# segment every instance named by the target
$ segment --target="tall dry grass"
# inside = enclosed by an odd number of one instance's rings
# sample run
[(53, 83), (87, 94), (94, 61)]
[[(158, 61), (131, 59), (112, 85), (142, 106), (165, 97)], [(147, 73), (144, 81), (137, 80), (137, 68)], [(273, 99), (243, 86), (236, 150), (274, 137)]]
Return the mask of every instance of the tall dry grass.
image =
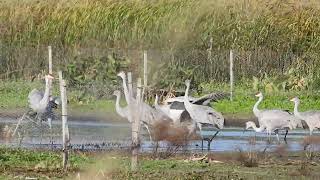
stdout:
[[(250, 77), (262, 70), (268, 73), (274, 73), (300, 62), (313, 65), (306, 70), (313, 72), (320, 66), (317, 62), (320, 52), (319, 35), (320, 31), (319, 20), (320, 14), (318, 1), (288, 0), (284, 1), (278, 0), (269, 1), (257, 0), (233, 0), (229, 1), (215, 0), (163, 0), (145, 1), (131, 0), (127, 1), (105, 0), (78, 0), (38, 1), (34, 0), (12, 1), (5, 0), (0, 2), (0, 29), (1, 63), (0, 74), (9, 73), (6, 77), (20, 77), (25, 73), (32, 74), (45, 67), (46, 59), (45, 45), (53, 45), (59, 64), (64, 64), (78, 54), (79, 49), (83, 48), (144, 49), (160, 49), (171, 55), (172, 59), (166, 59), (176, 66), (181, 66), (186, 74), (192, 70), (198, 82), (214, 79), (224, 81), (228, 75), (225, 67), (228, 63), (221, 60), (227, 59), (227, 53), (219, 54), (232, 48), (241, 53), (237, 57), (239, 63), (238, 78)], [(211, 37), (213, 38), (212, 51), (212, 57), (208, 57), (207, 50), (209, 46), (208, 42)], [(22, 73), (11, 73), (17, 70)], [(138, 62), (134, 58), (131, 63)], [(263, 63), (269, 60), (273, 63)], [(197, 67), (194, 71), (191, 67)], [(306, 73), (304, 68), (300, 70)]]

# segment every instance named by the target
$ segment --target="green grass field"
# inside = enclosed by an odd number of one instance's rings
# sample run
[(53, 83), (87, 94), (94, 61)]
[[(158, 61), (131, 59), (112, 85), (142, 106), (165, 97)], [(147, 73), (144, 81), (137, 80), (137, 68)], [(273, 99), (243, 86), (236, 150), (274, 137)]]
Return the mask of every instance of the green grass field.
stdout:
[[(62, 158), (62, 154), (58, 152), (34, 150), (18, 149), (13, 149), (2, 147), (0, 147), (0, 175), (0, 179), (8, 179), (28, 177), (39, 177), (43, 179), (47, 177), (52, 177), (59, 178), (66, 177), (69, 173), (63, 171), (61, 160)], [(80, 153), (75, 154), (71, 154), (69, 168), (69, 172), (73, 172), (80, 169), (84, 167), (85, 163), (91, 162), (90, 161), (89, 157)]]
[(23, 179), (27, 178), (54, 179), (86, 179), (90, 178), (101, 179), (194, 179), (302, 179), (319, 178), (320, 165), (316, 155), (313, 160), (307, 160), (303, 152), (295, 153), (274, 153), (258, 154), (252, 151), (251, 155), (254, 159), (255, 163), (246, 163), (250, 153), (219, 153), (209, 154), (205, 160), (201, 161), (194, 161), (190, 160), (191, 154), (182, 154), (162, 159), (155, 158), (149, 154), (142, 154), (139, 159), (139, 170), (135, 172), (130, 171), (130, 156), (125, 153), (117, 153), (113, 152), (105, 153), (89, 153), (71, 152), (71, 156), (68, 170), (64, 171), (61, 166), (61, 153), (59, 152), (25, 150), (23, 149), (11, 149), (2, 147), (0, 150), (1, 154), (0, 159), (0, 173), (1, 171), (0, 179), (11, 179), (16, 178)]

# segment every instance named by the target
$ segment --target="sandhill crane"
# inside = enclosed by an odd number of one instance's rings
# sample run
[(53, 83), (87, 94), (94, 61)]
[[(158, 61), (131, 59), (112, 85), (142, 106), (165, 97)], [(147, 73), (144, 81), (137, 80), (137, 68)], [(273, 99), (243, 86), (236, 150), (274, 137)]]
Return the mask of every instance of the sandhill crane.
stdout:
[(62, 103), (60, 103), (60, 98), (58, 97), (50, 96), (50, 91), (52, 84), (52, 80), (55, 78), (50, 74), (45, 76), (45, 90), (44, 92), (37, 89), (34, 89), (29, 93), (28, 98), (29, 106), (36, 114), (36, 119), (40, 118), (42, 121), (42, 117), (46, 118), (48, 122), (49, 128), (51, 129), (52, 124), (51, 120), (55, 118), (54, 117), (53, 109), (57, 108), (57, 106)]
[[(36, 113), (36, 120), (40, 119), (40, 123), (42, 120), (42, 116), (44, 116), (48, 121), (49, 128), (51, 129), (51, 120), (52, 120), (54, 116), (53, 112), (53, 108), (55, 108), (59, 102), (59, 99), (56, 97), (50, 97), (50, 90), (54, 77), (49, 74), (45, 76), (45, 90), (44, 92), (37, 89), (34, 89), (29, 93), (28, 98), (29, 105), (30, 109)], [(13, 133), (13, 137), (15, 135), (18, 128), (21, 122), (24, 118), (30, 111), (29, 111), (23, 115), (19, 120)]]
[[(133, 123), (129, 120), (132, 120), (127, 116), (129, 116), (128, 111), (128, 106), (124, 107), (122, 107), (120, 106), (121, 92), (117, 90), (115, 91), (114, 91), (113, 95), (117, 96), (116, 97), (116, 101), (115, 108), (116, 106), (116, 111), (120, 117), (121, 115), (121, 117), (126, 119), (130, 122), (128, 123)], [(152, 140), (151, 134), (149, 128), (147, 124), (143, 123), (143, 121), (141, 121), (141, 124), (143, 124), (147, 130), (149, 135), (150, 140)]]
[[(202, 125), (209, 125), (215, 127), (219, 129), (214, 135), (208, 142), (208, 149), (210, 149), (210, 145), (213, 138), (218, 134), (219, 130), (223, 129), (224, 125), (224, 118), (222, 114), (207, 106), (199, 105), (194, 104), (190, 103), (188, 96), (190, 85), (190, 80), (186, 80), (185, 83), (186, 87), (185, 94), (184, 105), (190, 116), (194, 122), (198, 127), (201, 133), (202, 129)], [(202, 150), (203, 148), (203, 137), (202, 139)]]
[[(147, 124), (151, 124), (155, 121), (159, 120), (163, 120), (172, 122), (172, 119), (166, 115), (164, 113), (153, 108), (144, 102), (142, 102), (141, 105), (142, 107), (141, 112), (142, 112), (144, 117), (142, 119), (143, 122)], [(123, 71), (117, 74), (119, 75), (117, 76), (121, 77), (123, 83), (123, 87), (126, 101), (127, 101), (127, 105), (129, 101), (131, 101), (136, 104), (136, 100), (132, 97), (130, 97), (128, 89), (126, 82), (126, 76), (124, 72)]]
[(309, 128), (310, 134), (311, 136), (312, 134), (314, 129), (320, 129), (320, 111), (312, 111), (300, 112), (298, 111), (298, 107), (300, 103), (300, 101), (298, 97), (295, 97), (290, 100), (290, 101), (294, 102), (294, 115), (298, 118), (304, 121), (305, 121)]
[[(174, 121), (164, 113), (160, 111), (153, 108), (147, 104), (143, 102), (141, 102), (140, 112), (141, 116), (141, 122), (143, 123), (147, 130), (151, 138), (151, 134), (150, 130), (157, 121), (163, 121), (170, 124), (171, 123)], [(117, 74), (119, 75), (117, 76), (121, 77), (122, 80), (125, 97), (128, 105), (129, 101), (134, 105), (136, 104), (136, 99), (135, 99), (132, 97), (130, 97), (128, 89), (126, 82), (126, 76), (124, 72), (123, 71)]]
[(281, 129), (285, 129), (286, 131), (286, 133), (284, 139), (286, 143), (286, 138), (289, 129), (294, 129), (290, 126), (290, 122), (282, 121), (279, 119), (263, 119), (262, 121), (264, 122), (262, 126), (261, 124), (259, 128), (257, 128), (256, 124), (252, 121), (250, 121), (246, 122), (246, 127), (245, 129), (253, 128), (255, 132), (262, 132), (266, 129), (268, 136), (270, 142), (271, 133), (274, 132), (275, 132), (278, 142), (280, 142), (279, 135), (278, 136), (278, 131)]
[[(185, 108), (184, 103), (184, 96), (180, 96), (172, 98), (167, 99), (163, 102), (165, 103), (161, 105), (158, 104), (158, 97), (156, 96), (155, 102), (154, 106), (163, 112), (173, 120), (175, 124), (177, 124), (182, 121), (184, 121), (189, 118), (189, 115)], [(189, 97), (189, 102), (193, 104), (208, 106), (211, 101), (216, 102), (221, 99), (225, 98), (229, 96), (229, 94), (221, 92), (216, 92), (218, 93), (211, 93), (203, 96), (199, 98)]]
[(46, 75), (45, 78), (45, 82), (46, 82), (45, 86), (45, 90), (43, 94), (43, 92), (36, 89), (34, 89), (30, 92), (28, 96), (29, 104), (30, 108), (34, 111), (38, 113), (43, 113), (45, 112), (49, 102), (50, 90), (51, 85), (54, 78), (54, 77), (50, 75)]
[(125, 118), (131, 123), (129, 120), (131, 118), (128, 118), (128, 109), (127, 105), (126, 107), (122, 107), (120, 106), (121, 92), (119, 90), (115, 90), (117, 91), (113, 91), (115, 92), (112, 94), (116, 96), (116, 100), (115, 107), (116, 111), (120, 117), (121, 116), (123, 118)]
[(275, 132), (279, 141), (278, 133), (279, 129), (286, 129), (286, 133), (284, 139), (286, 142), (286, 138), (289, 129), (293, 129), (299, 127), (297, 126), (302, 126), (301, 121), (293, 116), (290, 112), (283, 110), (276, 109), (268, 110), (260, 110), (259, 111), (258, 106), (261, 102), (263, 100), (263, 96), (261, 92), (255, 95), (257, 96), (255, 97), (259, 97), (259, 99), (255, 104), (253, 108), (253, 112), (254, 114), (258, 119), (260, 129), (255, 129), (255, 125), (253, 126), (252, 122), (248, 123), (247, 125), (247, 129), (251, 127), (252, 127), (256, 130), (259, 130), (256, 132), (260, 132), (263, 128), (267, 129), (267, 132), (269, 136), (269, 140), (270, 140), (271, 132), (275, 130)]

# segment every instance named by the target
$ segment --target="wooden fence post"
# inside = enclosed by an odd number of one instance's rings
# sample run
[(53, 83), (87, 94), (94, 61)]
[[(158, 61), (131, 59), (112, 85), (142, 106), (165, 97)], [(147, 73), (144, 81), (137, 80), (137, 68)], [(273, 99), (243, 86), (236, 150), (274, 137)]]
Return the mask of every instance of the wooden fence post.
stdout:
[(53, 68), (52, 63), (52, 50), (51, 46), (48, 46), (48, 53), (49, 67), (49, 74), (52, 74), (53, 73), (53, 69), (52, 71)]
[(148, 74), (147, 65), (148, 60), (147, 57), (147, 51), (144, 51), (144, 57), (143, 55), (144, 59), (143, 57), (144, 63), (144, 72), (143, 77), (144, 75), (143, 79), (144, 77), (143, 81), (144, 80), (142, 95), (143, 98), (145, 96), (145, 92), (147, 88), (147, 78)]
[[(133, 120), (134, 120), (132, 124), (132, 152), (131, 169), (132, 171), (136, 171), (138, 168), (138, 156), (140, 145), (139, 135), (140, 129), (141, 107), (142, 99), (142, 95), (141, 78), (138, 78), (137, 83), (137, 92), (136, 101), (135, 103), (131, 103), (132, 110), (134, 110), (134, 115), (132, 114), (134, 118)], [(133, 107), (134, 105), (134, 109)]]
[(59, 71), (59, 79), (60, 87), (62, 111), (62, 129), (63, 147), (63, 168), (65, 169), (67, 168), (68, 156), (68, 149), (69, 137), (69, 133), (67, 123), (67, 98), (66, 87), (66, 83), (62, 76), (62, 71)]
[(233, 92), (234, 80), (233, 65), (234, 57), (233, 50), (230, 50), (230, 56), (229, 54), (230, 58), (229, 56), (230, 60), (230, 100), (233, 101)]
[(130, 98), (132, 98), (134, 93), (133, 92), (132, 76), (132, 73), (130, 72), (127, 73), (128, 81), (128, 86), (129, 94)]

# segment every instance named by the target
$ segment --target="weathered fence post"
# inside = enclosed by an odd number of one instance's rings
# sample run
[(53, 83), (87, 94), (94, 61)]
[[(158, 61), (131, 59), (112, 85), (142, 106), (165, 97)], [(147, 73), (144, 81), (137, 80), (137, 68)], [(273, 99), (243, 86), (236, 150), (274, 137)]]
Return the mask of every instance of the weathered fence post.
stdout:
[(138, 168), (138, 155), (140, 147), (139, 133), (140, 131), (141, 106), (142, 100), (142, 95), (141, 78), (138, 78), (137, 83), (137, 91), (136, 102), (131, 104), (132, 108), (133, 106), (135, 107), (130, 109), (134, 110), (134, 114), (133, 117), (134, 117), (132, 125), (132, 154), (131, 167), (132, 171), (136, 171)]
[(132, 77), (132, 73), (130, 72), (127, 73), (128, 81), (128, 85), (129, 95), (131, 99), (133, 96), (133, 92)]
[[(51, 46), (48, 46), (48, 53), (49, 69), (49, 74), (51, 75), (53, 74), (53, 70), (52, 57), (52, 50)], [(52, 119), (50, 115), (47, 119), (49, 123), (50, 129), (50, 139), (51, 143), (53, 142), (52, 131), (52, 123), (51, 125)], [(50, 97), (52, 94), (52, 88), (53, 90), (52, 86), (50, 86), (49, 93)]]
[(53, 72), (52, 67), (53, 69), (52, 62), (52, 50), (51, 46), (48, 46), (48, 53), (49, 67), (49, 74), (52, 74)]
[(61, 96), (62, 114), (62, 129), (63, 147), (63, 168), (65, 169), (67, 168), (68, 156), (68, 152), (69, 134), (67, 123), (67, 98), (66, 87), (66, 83), (62, 76), (62, 71), (59, 71), (59, 76), (60, 90)]
[(147, 87), (147, 77), (148, 73), (147, 66), (147, 51), (144, 51), (144, 57), (143, 55), (144, 59), (143, 57), (144, 63), (144, 71), (143, 75), (144, 77), (143, 76), (144, 83), (143, 87), (142, 96), (144, 98)]
[(229, 56), (230, 60), (230, 100), (233, 101), (233, 92), (234, 80), (233, 65), (234, 57), (233, 50), (230, 50), (230, 56), (229, 54), (230, 58)]

